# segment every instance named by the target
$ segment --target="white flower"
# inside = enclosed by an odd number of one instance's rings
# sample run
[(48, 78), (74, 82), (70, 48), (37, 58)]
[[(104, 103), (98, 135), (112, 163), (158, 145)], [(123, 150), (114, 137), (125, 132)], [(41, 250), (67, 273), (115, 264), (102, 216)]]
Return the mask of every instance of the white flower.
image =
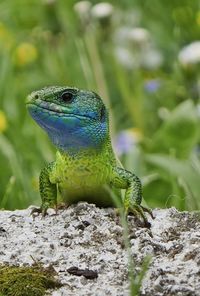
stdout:
[(125, 68), (130, 70), (135, 67), (135, 62), (133, 56), (129, 50), (125, 48), (121, 47), (117, 47), (115, 50), (115, 54), (116, 58), (121, 65), (125, 67)]
[(125, 27), (121, 27), (116, 30), (114, 36), (114, 42), (115, 40), (116, 44), (122, 45), (121, 44), (125, 45), (123, 44), (127, 43), (128, 36), (130, 31), (130, 28), (128, 27), (123, 26)]
[(144, 29), (145, 28), (141, 28), (137, 27), (139, 28), (134, 28), (130, 29), (127, 35), (128, 40), (132, 43), (134, 44), (141, 45), (142, 45), (148, 42), (150, 38), (150, 34), (149, 34), (148, 30)]
[(158, 69), (161, 65), (162, 67), (163, 61), (163, 57), (161, 53), (157, 50), (152, 48), (147, 47), (143, 53), (142, 56), (141, 63), (143, 67), (148, 69), (151, 70)]
[(81, 1), (77, 2), (74, 6), (74, 9), (77, 14), (78, 14), (81, 19), (83, 19), (87, 18), (90, 13), (90, 12), (92, 5), (90, 1)]
[(113, 7), (110, 3), (102, 2), (100, 3), (99, 3), (93, 6), (91, 10), (91, 13), (94, 18), (99, 19), (108, 18), (112, 16), (113, 12)]
[(142, 28), (120, 27), (116, 32), (114, 37), (116, 42), (120, 44), (125, 42), (130, 45), (146, 45), (146, 44), (150, 39), (150, 35), (148, 31), (146, 29)]
[(182, 66), (187, 66), (196, 64), (200, 62), (200, 41), (195, 41), (188, 45), (184, 47), (183, 47), (178, 56), (179, 61)]
[(163, 63), (163, 56), (158, 50), (154, 48), (151, 41), (151, 37), (149, 31), (143, 28), (137, 27), (136, 28), (123, 26), (117, 29), (114, 35), (114, 40), (116, 47), (115, 54), (118, 60), (125, 68), (130, 69), (142, 67), (148, 69), (153, 70), (159, 68)]

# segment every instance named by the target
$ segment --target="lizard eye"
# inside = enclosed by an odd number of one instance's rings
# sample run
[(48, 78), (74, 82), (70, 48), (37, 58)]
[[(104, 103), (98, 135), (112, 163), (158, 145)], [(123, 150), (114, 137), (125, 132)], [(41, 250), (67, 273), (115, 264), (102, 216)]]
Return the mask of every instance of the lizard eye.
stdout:
[(69, 92), (65, 92), (61, 94), (61, 98), (64, 102), (68, 103), (71, 103), (73, 99), (73, 94)]

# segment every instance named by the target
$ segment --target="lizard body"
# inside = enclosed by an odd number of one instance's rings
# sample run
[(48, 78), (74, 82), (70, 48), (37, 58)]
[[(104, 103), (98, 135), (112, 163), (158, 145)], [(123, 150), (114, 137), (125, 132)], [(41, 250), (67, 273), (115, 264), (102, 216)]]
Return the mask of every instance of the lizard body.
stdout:
[[(124, 207), (126, 215), (129, 211), (137, 216), (141, 216), (148, 227), (149, 225), (144, 211), (151, 213), (151, 211), (141, 206), (142, 194), (141, 182), (138, 177), (121, 167), (116, 158), (112, 148), (109, 130), (109, 114), (101, 98), (94, 92), (68, 87), (58, 87), (57, 86), (44, 88), (34, 92), (28, 96), (27, 101), (28, 110), (32, 117), (47, 133), (57, 149), (56, 160), (48, 165), (41, 171), (40, 178), (40, 193), (42, 201), (41, 209), (44, 215), (49, 207), (53, 207), (57, 205), (57, 193), (59, 192), (64, 201), (69, 204), (83, 200), (94, 203), (100, 206), (110, 206), (114, 204), (111, 192), (115, 195)], [(124, 198), (121, 193), (121, 189), (126, 189)]]

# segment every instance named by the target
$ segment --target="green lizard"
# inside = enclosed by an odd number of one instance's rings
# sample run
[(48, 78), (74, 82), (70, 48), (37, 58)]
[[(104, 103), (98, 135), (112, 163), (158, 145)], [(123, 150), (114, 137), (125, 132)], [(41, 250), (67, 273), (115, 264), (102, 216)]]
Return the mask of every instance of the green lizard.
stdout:
[[(140, 179), (132, 173), (122, 168), (116, 158), (112, 148), (109, 130), (109, 114), (101, 98), (94, 92), (68, 87), (62, 87), (52, 86), (35, 91), (28, 96), (27, 101), (27, 108), (32, 117), (46, 132), (57, 149), (56, 160), (48, 165), (41, 171), (40, 178), (40, 193), (42, 201), (41, 210), (44, 216), (49, 207), (57, 207), (57, 192), (68, 205), (82, 200), (95, 203), (100, 206), (110, 206), (114, 204), (112, 191), (124, 207), (125, 214), (131, 212), (137, 216), (141, 216), (146, 226), (149, 227), (150, 225), (144, 212), (148, 212), (152, 216), (151, 210), (146, 208), (141, 205), (142, 195), (142, 189)], [(126, 190), (124, 196), (121, 194), (121, 188)]]

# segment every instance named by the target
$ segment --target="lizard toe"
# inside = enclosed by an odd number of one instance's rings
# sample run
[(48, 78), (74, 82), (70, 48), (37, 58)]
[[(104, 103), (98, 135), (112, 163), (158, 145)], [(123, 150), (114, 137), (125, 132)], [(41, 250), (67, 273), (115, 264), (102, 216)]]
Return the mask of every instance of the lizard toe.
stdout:
[(151, 216), (152, 218), (151, 210), (148, 209), (143, 207), (143, 206), (136, 204), (134, 204), (130, 206), (129, 207), (127, 211), (127, 213), (131, 213), (138, 219), (142, 218), (144, 225), (146, 228), (150, 228), (151, 227), (151, 223), (148, 220), (146, 216), (145, 212), (148, 212)]

